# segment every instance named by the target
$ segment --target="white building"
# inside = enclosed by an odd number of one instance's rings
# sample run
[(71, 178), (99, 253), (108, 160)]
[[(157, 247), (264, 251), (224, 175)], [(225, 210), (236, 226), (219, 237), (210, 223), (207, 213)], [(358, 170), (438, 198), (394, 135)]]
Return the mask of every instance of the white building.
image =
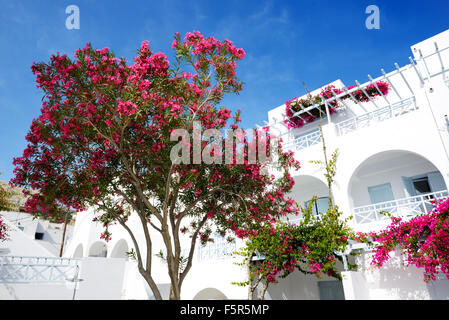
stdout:
[[(362, 84), (356, 81), (356, 87), (327, 100), (327, 105), (337, 99), (342, 106), (336, 113), (323, 117), (321, 121), (328, 156), (338, 147), (337, 173), (332, 191), (335, 201), (346, 216), (353, 216), (352, 227), (355, 231), (379, 231), (391, 222), (379, 211), (387, 211), (394, 215), (408, 218), (431, 210), (430, 199), (448, 196), (449, 174), (449, 123), (447, 119), (449, 92), (449, 30), (411, 46), (413, 57), (409, 58), (410, 64), (401, 67), (395, 64), (395, 69), (387, 74), (382, 68), (379, 78), (368, 77), (368, 81)], [(416, 299), (449, 298), (449, 281), (445, 279), (426, 285), (423, 280), (423, 271), (414, 267), (403, 268), (400, 254), (378, 271), (370, 267), (366, 254), (358, 258), (359, 272), (344, 272), (344, 281), (328, 283), (297, 276), (297, 282), (293, 282), (290, 277), (283, 281), (279, 287), (270, 291), (276, 299), (282, 296), (304, 298), (344, 297), (348, 299)], [(286, 106), (282, 105), (268, 112), (270, 127), (277, 130), (303, 166), (295, 178), (293, 198), (302, 204), (318, 195), (317, 211), (322, 203), (327, 206), (328, 189), (323, 170), (309, 160), (324, 160), (318, 120), (302, 127), (288, 130), (283, 124)], [(378, 82), (387, 82), (391, 88), (388, 94), (379, 96), (367, 102), (354, 104), (350, 99), (340, 100), (343, 96)], [(347, 87), (338, 79), (332, 83), (337, 88)], [(306, 116), (313, 106), (298, 113), (298, 116)], [(300, 283), (307, 283), (302, 292), (296, 291)], [(320, 93), (321, 88), (314, 91), (312, 95)]]
[[(317, 195), (320, 199), (316, 208), (318, 212), (322, 203), (327, 204), (328, 191), (322, 169), (308, 161), (324, 159), (318, 126), (321, 122), (328, 153), (339, 148), (336, 180), (332, 190), (334, 200), (346, 216), (353, 216), (351, 224), (355, 231), (374, 231), (385, 227), (390, 221), (378, 212), (385, 211), (406, 218), (429, 211), (429, 199), (448, 195), (449, 175), (449, 122), (447, 118), (449, 95), (449, 30), (411, 46), (410, 64), (401, 67), (396, 64), (392, 71), (387, 73), (382, 69), (378, 78), (368, 77), (368, 81), (348, 91), (362, 89), (380, 80), (389, 82), (390, 90), (386, 96), (380, 96), (367, 102), (355, 104), (349, 100), (340, 101), (344, 93), (328, 99), (327, 104), (337, 99), (342, 106), (337, 112), (300, 128), (289, 130), (284, 124), (285, 104), (268, 112), (268, 125), (283, 138), (287, 147), (293, 150), (302, 167), (294, 176), (295, 185), (291, 196), (301, 205)], [(344, 278), (342, 283), (326, 277), (319, 280), (313, 276), (305, 276), (297, 272), (269, 288), (265, 298), (270, 299), (449, 299), (449, 281), (445, 278), (427, 285), (423, 280), (423, 271), (414, 267), (404, 267), (399, 254), (380, 270), (371, 268), (368, 252), (358, 257), (359, 271), (347, 271), (341, 266)], [(81, 298), (142, 299), (152, 298), (152, 293), (138, 272), (135, 261), (129, 259), (126, 253), (133, 247), (127, 232), (119, 226), (111, 227), (112, 239), (109, 243), (100, 240), (101, 226), (92, 222), (94, 211), (77, 214), (72, 237), (64, 253), (65, 258), (80, 259), (79, 290)], [(198, 245), (192, 268), (183, 286), (181, 295), (183, 299), (247, 299), (247, 289), (235, 286), (231, 282), (246, 280), (246, 271), (233, 263), (241, 259), (231, 254), (242, 242), (231, 246), (216, 239), (215, 243), (202, 248)], [(164, 297), (168, 296), (169, 279), (165, 263), (155, 258), (153, 273)], [(105, 295), (107, 282), (95, 282), (91, 276), (96, 264), (98, 277), (107, 275), (115, 281), (113, 294)], [(139, 243), (145, 243), (143, 233), (138, 231), (139, 220), (131, 215), (129, 223), (136, 226), (136, 236)], [(348, 86), (338, 80), (331, 83), (339, 89)], [(161, 239), (154, 241), (154, 247), (162, 246)], [(307, 109), (295, 116), (306, 115)], [(83, 269), (83, 260), (90, 266)], [(320, 87), (311, 94), (321, 92)], [(94, 298), (91, 291), (97, 290)]]

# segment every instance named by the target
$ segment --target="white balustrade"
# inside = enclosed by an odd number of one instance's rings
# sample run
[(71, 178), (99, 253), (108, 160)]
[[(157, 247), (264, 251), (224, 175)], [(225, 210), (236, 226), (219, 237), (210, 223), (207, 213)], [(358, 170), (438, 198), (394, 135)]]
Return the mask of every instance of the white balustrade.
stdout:
[(416, 196), (379, 203), (358, 207), (353, 210), (356, 224), (362, 224), (388, 219), (388, 216), (380, 212), (388, 212), (391, 216), (405, 218), (416, 216), (429, 212), (433, 207), (432, 200), (448, 196), (448, 190), (440, 191)]
[(52, 257), (13, 256), (0, 256), (0, 283), (18, 283), (41, 282), (64, 282), (74, 277), (76, 269), (80, 262), (79, 259)]
[[(337, 134), (340, 136), (360, 129), (366, 127), (368, 127), (380, 122), (406, 114), (417, 109), (415, 97), (411, 97), (367, 113), (336, 123)], [(284, 149), (290, 149), (293, 151), (298, 151), (320, 143), (322, 141), (319, 129), (310, 133), (295, 138), (284, 145)]]
[(293, 151), (298, 151), (309, 147), (317, 144), (321, 142), (321, 137), (319, 129), (314, 131), (308, 134), (297, 137), (292, 141), (284, 146), (284, 148), (289, 149)]
[(340, 136), (374, 124), (380, 122), (405, 114), (417, 109), (414, 96), (411, 98), (405, 99), (398, 102), (365, 114), (340, 122), (336, 124), (337, 132)]
[(199, 246), (198, 260), (212, 260), (223, 259), (231, 257), (234, 251), (236, 251), (236, 245), (235, 241), (233, 242), (229, 242), (225, 239), (221, 237), (215, 237), (213, 243), (209, 243), (204, 246)]

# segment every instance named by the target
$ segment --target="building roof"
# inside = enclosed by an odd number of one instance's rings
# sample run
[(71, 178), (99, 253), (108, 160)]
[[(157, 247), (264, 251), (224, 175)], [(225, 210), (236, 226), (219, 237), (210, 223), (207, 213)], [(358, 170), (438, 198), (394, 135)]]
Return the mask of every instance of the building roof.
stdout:
[[(31, 256), (59, 256), (64, 224), (62, 223), (52, 223), (46, 220), (36, 218), (28, 213), (20, 212), (8, 212), (2, 211), (0, 213), (4, 218), (5, 222), (8, 226), (9, 240), (0, 243), (0, 254)], [(73, 234), (73, 226), (67, 224), (65, 239), (66, 245)], [(39, 233), (42, 239), (36, 239), (36, 233)]]

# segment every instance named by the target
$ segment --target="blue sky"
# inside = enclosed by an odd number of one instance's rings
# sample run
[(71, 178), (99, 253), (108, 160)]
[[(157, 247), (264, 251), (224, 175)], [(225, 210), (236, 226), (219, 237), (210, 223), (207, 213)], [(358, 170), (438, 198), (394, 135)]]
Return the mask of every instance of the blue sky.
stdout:
[[(266, 120), (268, 110), (280, 105), (290, 98), (304, 94), (303, 80), (311, 90), (340, 78), (347, 85), (353, 84), (355, 80), (366, 82), (368, 73), (375, 77), (380, 75), (380, 67), (391, 72), (395, 61), (402, 65), (407, 64), (410, 54), (410, 46), (449, 28), (449, 0), (407, 1), (337, 1), (333, 0), (311, 1), (283, 1), (279, 0), (263, 1), (242, 0), (236, 1), (193, 0), (189, 1), (138, 1), (74, 0), (68, 1), (0, 0), (0, 164), (1, 180), (9, 180), (12, 176), (12, 158), (21, 155), (26, 144), (24, 139), (33, 118), (39, 115), (42, 93), (37, 89), (30, 68), (33, 61), (48, 61), (50, 55), (59, 51), (72, 57), (76, 49), (90, 42), (97, 48), (110, 47), (117, 56), (122, 56), (131, 61), (142, 40), (149, 40), (153, 50), (167, 53), (170, 58), (172, 37), (175, 32), (184, 33), (195, 30), (222, 40), (227, 38), (246, 51), (247, 55), (237, 68), (238, 77), (245, 82), (244, 91), (238, 96), (227, 97), (222, 103), (233, 110), (242, 109), (243, 126), (249, 128)], [(372, 4), (380, 8), (380, 30), (369, 30), (365, 27), (366, 7)], [(72, 3), (80, 8), (80, 30), (68, 30), (65, 26), (67, 15), (64, 10)]]

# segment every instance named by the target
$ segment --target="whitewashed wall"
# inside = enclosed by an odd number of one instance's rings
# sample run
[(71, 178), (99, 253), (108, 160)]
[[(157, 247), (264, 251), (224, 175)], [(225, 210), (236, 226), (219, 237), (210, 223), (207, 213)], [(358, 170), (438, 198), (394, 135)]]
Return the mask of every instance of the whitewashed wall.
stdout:
[(353, 271), (343, 272), (343, 283), (347, 300), (429, 300), (430, 298), (428, 287), (423, 279), (423, 269), (419, 269), (414, 266), (406, 266), (403, 258), (398, 251), (391, 253), (391, 259), (380, 269), (370, 265), (371, 259), (371, 254), (366, 254), (358, 258), (357, 262), (360, 266), (358, 271)]

